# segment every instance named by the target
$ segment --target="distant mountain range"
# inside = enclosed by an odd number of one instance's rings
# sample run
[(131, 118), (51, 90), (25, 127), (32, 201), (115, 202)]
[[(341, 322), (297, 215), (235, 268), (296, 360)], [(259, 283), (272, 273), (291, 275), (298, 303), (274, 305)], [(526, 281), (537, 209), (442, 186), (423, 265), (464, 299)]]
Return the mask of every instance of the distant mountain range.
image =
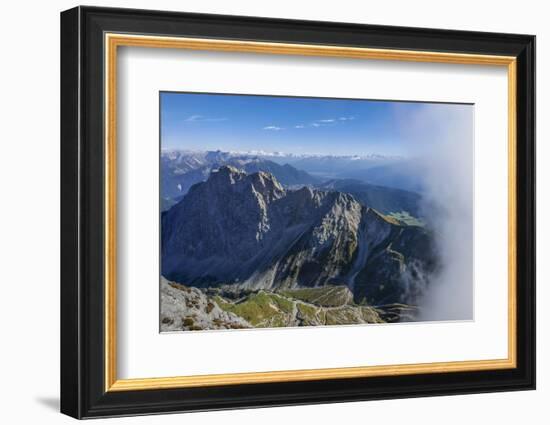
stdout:
[[(162, 215), (162, 275), (173, 282), (198, 287), (219, 287), (228, 285), (253, 290), (276, 290), (341, 285), (349, 287), (355, 302), (373, 305), (413, 301), (426, 285), (426, 276), (437, 266), (430, 231), (420, 226), (409, 226), (384, 215), (383, 211), (394, 207), (384, 195), (384, 189), (362, 185), (356, 182), (331, 182), (321, 189), (312, 188), (306, 184), (319, 184), (306, 173), (276, 163), (272, 173), (257, 169), (266, 165), (264, 160), (252, 161), (245, 157), (238, 167), (225, 164), (216, 169), (214, 164), (241, 161), (238, 157), (223, 158), (223, 153), (210, 153), (192, 159), (188, 156), (171, 158), (174, 176), (184, 170), (210, 170), (206, 181), (186, 186), (186, 195)], [(400, 205), (410, 203), (414, 208), (415, 196), (393, 191), (394, 198), (401, 198)], [(384, 206), (381, 212), (367, 204), (372, 200)], [(287, 184), (283, 185), (275, 173), (281, 173)], [(304, 185), (299, 189), (290, 189), (293, 183)], [(247, 168), (255, 170), (248, 174)]]
[(422, 165), (413, 160), (402, 160), (404, 161), (386, 163), (363, 169), (350, 170), (344, 173), (337, 175), (338, 178), (348, 178), (363, 181), (373, 185), (377, 185), (415, 192), (419, 193), (423, 193), (425, 189), (425, 183), (422, 177)]
[(304, 170), (314, 176), (324, 180), (339, 179), (352, 179), (375, 185), (390, 187), (409, 191), (422, 192), (424, 184), (421, 173), (421, 167), (415, 160), (396, 156), (387, 156), (374, 154), (368, 155), (290, 155), (278, 153), (258, 157), (266, 158), (279, 163), (286, 163), (298, 169)]
[[(378, 160), (399, 160), (404, 158), (397, 155), (384, 155), (372, 153), (373, 154), (359, 155), (339, 155), (307, 153), (290, 153), (274, 151), (275, 152), (260, 150), (236, 151), (224, 151), (219, 150), (215, 151), (207, 151), (216, 154), (221, 154), (227, 158), (230, 157), (240, 157), (244, 156), (249, 157), (254, 157), (269, 158), (275, 160), (278, 158), (282, 161), (286, 162), (290, 161), (310, 159), (333, 159), (350, 160), (354, 161), (361, 160), (369, 161)], [(176, 155), (183, 154), (187, 155), (204, 154), (206, 151), (198, 150), (172, 149), (163, 149), (162, 154), (165, 155)]]
[[(421, 217), (420, 205), (421, 195), (406, 189), (420, 189), (420, 184), (409, 163), (398, 157), (386, 157), (378, 155), (358, 156), (296, 155), (277, 153), (256, 152), (252, 153), (213, 151), (196, 152), (171, 150), (161, 152), (161, 210), (167, 210), (181, 200), (193, 185), (205, 181), (212, 171), (226, 165), (230, 165), (249, 174), (261, 171), (271, 173), (286, 189), (295, 189), (305, 186), (314, 187), (324, 190), (333, 190), (352, 194), (362, 204), (376, 209), (384, 214), (398, 214), (405, 212), (415, 218)], [(312, 172), (305, 171), (299, 167), (304, 167)]]

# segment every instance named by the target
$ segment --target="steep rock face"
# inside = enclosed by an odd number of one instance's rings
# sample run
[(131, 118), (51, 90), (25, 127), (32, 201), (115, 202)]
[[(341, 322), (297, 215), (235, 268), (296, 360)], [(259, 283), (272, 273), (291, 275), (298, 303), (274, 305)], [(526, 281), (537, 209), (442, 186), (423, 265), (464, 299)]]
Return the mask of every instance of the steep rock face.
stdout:
[(420, 206), (421, 200), (421, 196), (417, 193), (394, 188), (369, 184), (358, 180), (349, 179), (337, 180), (325, 182), (317, 186), (321, 190), (333, 190), (350, 194), (362, 204), (371, 207), (384, 214), (395, 213), (406, 211), (416, 218), (421, 216)]
[(266, 246), (266, 239), (270, 234), (271, 223), (268, 214), (268, 205), (285, 194), (284, 189), (275, 181), (262, 172), (250, 177), (232, 167), (223, 167), (217, 172), (213, 172), (207, 183), (194, 186), (185, 198), (185, 202), (181, 202), (163, 215), (162, 223), (163, 274), (194, 283), (228, 282), (239, 277), (238, 269), (261, 249)]
[(404, 226), (392, 226), (382, 243), (373, 245), (364, 265), (355, 277), (354, 296), (357, 302), (364, 302), (378, 305), (403, 302), (413, 302), (424, 292), (429, 280), (429, 276), (436, 266), (435, 254), (433, 252), (432, 241), (428, 234), (421, 228)]
[[(405, 297), (415, 293), (415, 275), (408, 267), (418, 262), (417, 268), (428, 268), (431, 252), (429, 235), (424, 229), (401, 226), (392, 222), (371, 208), (363, 206), (351, 195), (333, 191), (329, 192), (314, 190), (306, 187), (293, 191), (284, 189), (271, 174), (263, 172), (247, 174), (232, 167), (223, 167), (211, 174), (207, 181), (193, 186), (185, 198), (162, 216), (162, 273), (169, 279), (200, 287), (230, 284), (255, 289), (314, 287), (330, 284), (347, 285), (353, 290), (355, 301), (379, 302), (402, 302)], [(425, 249), (423, 253), (418, 253), (413, 245), (422, 245)], [(393, 288), (388, 294), (380, 289), (381, 285)]]

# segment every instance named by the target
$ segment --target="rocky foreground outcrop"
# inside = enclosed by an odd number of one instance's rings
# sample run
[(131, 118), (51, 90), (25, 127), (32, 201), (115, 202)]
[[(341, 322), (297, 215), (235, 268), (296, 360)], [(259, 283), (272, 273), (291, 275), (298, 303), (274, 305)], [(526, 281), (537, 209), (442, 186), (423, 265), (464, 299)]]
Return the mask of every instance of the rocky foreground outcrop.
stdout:
[(160, 323), (161, 331), (192, 330), (217, 329), (238, 329), (252, 327), (249, 323), (241, 317), (229, 312), (224, 311), (214, 302), (213, 302), (197, 288), (190, 288), (161, 278), (160, 287), (160, 303), (161, 307), (160, 318)]

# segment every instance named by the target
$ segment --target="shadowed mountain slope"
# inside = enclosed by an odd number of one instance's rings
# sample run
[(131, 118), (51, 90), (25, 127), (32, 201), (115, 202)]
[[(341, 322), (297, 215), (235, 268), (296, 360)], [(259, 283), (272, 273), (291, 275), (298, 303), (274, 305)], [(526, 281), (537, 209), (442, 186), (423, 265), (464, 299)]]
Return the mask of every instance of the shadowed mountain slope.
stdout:
[(203, 287), (230, 285), (250, 289), (290, 289), (331, 285), (346, 285), (352, 291), (355, 301), (376, 304), (410, 301), (423, 289), (426, 274), (435, 267), (430, 233), (421, 227), (406, 226), (387, 218), (374, 209), (363, 205), (350, 194), (333, 191), (322, 191), (304, 187), (298, 190), (285, 189), (271, 173), (262, 172), (247, 174), (229, 165), (211, 173), (207, 181), (193, 186), (182, 200), (162, 215), (162, 273), (166, 278), (188, 285)]

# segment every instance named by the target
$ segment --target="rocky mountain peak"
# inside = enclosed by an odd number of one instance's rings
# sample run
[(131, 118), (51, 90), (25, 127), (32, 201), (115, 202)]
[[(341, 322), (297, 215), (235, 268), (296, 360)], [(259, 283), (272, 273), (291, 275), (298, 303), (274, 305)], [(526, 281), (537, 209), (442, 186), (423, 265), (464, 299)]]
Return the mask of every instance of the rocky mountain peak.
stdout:
[(260, 171), (261, 172), (254, 173), (250, 175), (250, 179), (253, 187), (256, 192), (261, 193), (265, 197), (267, 202), (268, 202), (274, 199), (278, 199), (283, 196), (286, 192), (283, 187), (271, 173)]
[(195, 185), (182, 200), (162, 216), (162, 274), (167, 278), (184, 284), (202, 287), (226, 285), (257, 289), (316, 287), (330, 284), (347, 285), (352, 288), (356, 299), (377, 302), (399, 301), (404, 293), (401, 279), (410, 264), (429, 264), (430, 243), (428, 234), (421, 228), (404, 227), (372, 209), (361, 205), (351, 194), (341, 192), (316, 190), (306, 187), (296, 190), (285, 189), (271, 173), (263, 171), (248, 174), (233, 166), (226, 165), (211, 173), (207, 181)]
[(224, 165), (217, 169), (212, 171), (209, 176), (208, 181), (217, 181), (217, 185), (224, 181), (230, 184), (234, 184), (247, 176), (246, 173), (233, 166), (229, 165)]
[(261, 171), (249, 174), (231, 165), (224, 165), (217, 170), (212, 172), (209, 178), (205, 183), (206, 187), (210, 187), (218, 191), (223, 191), (238, 192), (244, 195), (250, 195), (256, 197), (261, 204), (268, 203), (275, 199), (278, 199), (285, 195), (286, 191), (274, 176), (270, 173)]

